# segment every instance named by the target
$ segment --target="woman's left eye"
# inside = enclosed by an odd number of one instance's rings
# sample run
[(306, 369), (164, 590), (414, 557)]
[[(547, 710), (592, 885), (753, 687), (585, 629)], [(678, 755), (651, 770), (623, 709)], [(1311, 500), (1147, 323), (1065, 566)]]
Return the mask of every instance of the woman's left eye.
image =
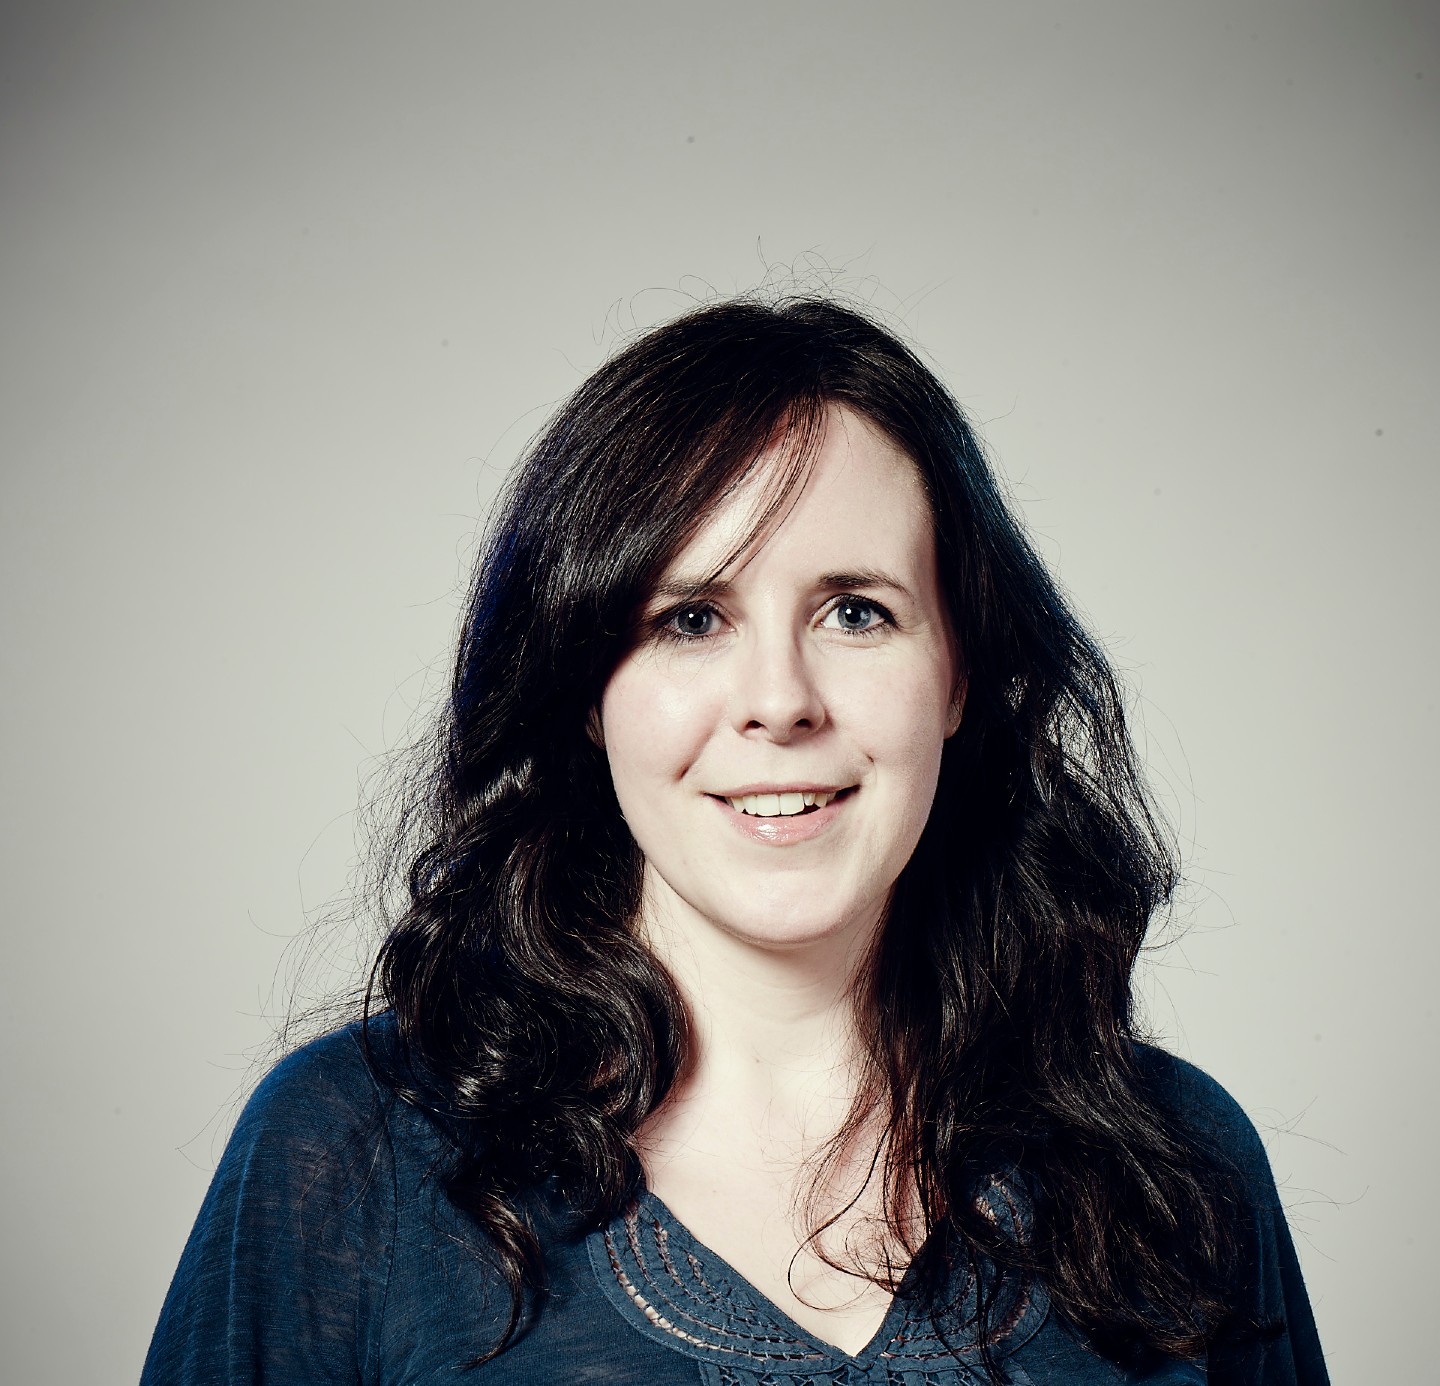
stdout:
[(854, 634), (864, 634), (891, 622), (890, 614), (877, 603), (856, 597), (842, 597), (832, 605), (821, 624), (824, 628), (837, 629)]

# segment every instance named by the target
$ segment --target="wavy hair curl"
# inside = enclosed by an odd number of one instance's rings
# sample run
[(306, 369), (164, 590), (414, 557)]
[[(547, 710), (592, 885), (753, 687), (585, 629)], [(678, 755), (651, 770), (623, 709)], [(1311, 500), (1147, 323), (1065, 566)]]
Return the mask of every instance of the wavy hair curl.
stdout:
[[(777, 435), (790, 439), (791, 488), (802, 478), (827, 406), (840, 403), (870, 419), (912, 458), (932, 507), (939, 571), (968, 684), (964, 721), (945, 747), (935, 803), (853, 998), (872, 1065), (846, 1129), (880, 1114), (887, 1210), (916, 1201), (925, 1226), (945, 1231), (920, 1249), (917, 1269), (934, 1289), (956, 1249), (979, 1271), (1041, 1276), (1054, 1302), (1098, 1347), (1114, 1356), (1199, 1353), (1227, 1314), (1227, 1172), (1197, 1134), (1181, 1130), (1146, 1076), (1132, 1017), (1131, 975), (1152, 916), (1172, 895), (1177, 865), (1138, 770), (1116, 679), (1010, 513), (971, 428), (949, 392), (906, 346), (864, 315), (821, 298), (738, 300), (694, 310), (620, 350), (573, 394), (534, 441), (512, 479), (475, 571), (437, 760), (417, 824), (422, 840), (408, 871), (409, 902), (376, 959), (365, 1011), (394, 1010), (403, 1058), (387, 1076), (399, 1095), (441, 1121), (456, 1143), (446, 1194), (476, 1219), (512, 1291), (508, 1341), (543, 1276), (543, 1256), (524, 1205), (530, 1189), (553, 1177), (583, 1221), (594, 1226), (624, 1209), (641, 1177), (632, 1137), (685, 1071), (689, 1020), (674, 984), (634, 931), (642, 865), (586, 722), (629, 643), (635, 615), (666, 566)], [(1034, 1225), (1024, 1243), (1002, 1234), (976, 1201), (976, 1188), (999, 1169), (1026, 1187)]]

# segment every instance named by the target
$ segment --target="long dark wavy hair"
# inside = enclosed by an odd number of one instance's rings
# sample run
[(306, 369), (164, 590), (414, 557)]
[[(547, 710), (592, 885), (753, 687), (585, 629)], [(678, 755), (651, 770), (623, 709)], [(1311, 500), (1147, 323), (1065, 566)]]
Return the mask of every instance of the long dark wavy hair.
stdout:
[[(685, 1070), (691, 1033), (677, 988), (634, 929), (642, 865), (587, 724), (659, 574), (777, 436), (790, 439), (791, 486), (803, 476), (827, 406), (841, 404), (874, 422), (913, 460), (932, 507), (940, 575), (968, 686), (962, 726), (946, 744), (934, 806), (853, 995), (871, 1067), (849, 1125), (880, 1119), (887, 1209), (916, 1204), (933, 1236), (918, 1253), (917, 1272), (934, 1288), (958, 1252), (976, 1272), (1039, 1276), (1061, 1311), (1110, 1356), (1199, 1353), (1227, 1316), (1227, 1170), (1156, 1092), (1132, 1024), (1132, 971), (1153, 914), (1172, 895), (1176, 863), (1138, 772), (1116, 680), (1008, 510), (974, 434), (951, 395), (910, 350), (868, 317), (822, 298), (726, 302), (693, 311), (623, 348), (580, 387), (532, 443), (508, 487), (476, 569), (435, 766), (409, 830), (408, 906), (385, 940), (371, 978), (366, 1016), (393, 1009), (401, 1057), (386, 1074), (400, 1096), (435, 1116), (455, 1141), (446, 1194), (477, 1221), (512, 1290), (511, 1336), (544, 1270), (525, 1195), (552, 1179), (585, 1224), (597, 1225), (625, 1208), (641, 1176), (633, 1137)], [(999, 1171), (1025, 1189), (1033, 1212), (1023, 1240), (995, 1226), (975, 1191)]]

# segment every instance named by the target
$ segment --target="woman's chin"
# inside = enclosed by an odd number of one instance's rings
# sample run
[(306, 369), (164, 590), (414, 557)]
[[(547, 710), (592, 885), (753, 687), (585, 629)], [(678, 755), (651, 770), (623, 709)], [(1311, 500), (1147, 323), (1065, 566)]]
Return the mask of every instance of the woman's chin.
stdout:
[(773, 901), (761, 908), (712, 916), (712, 922), (734, 940), (762, 952), (789, 954), (814, 950), (819, 951), (840, 950), (848, 953), (858, 941), (868, 940), (882, 913), (877, 909), (862, 910), (817, 907), (818, 901), (810, 898), (793, 901)]

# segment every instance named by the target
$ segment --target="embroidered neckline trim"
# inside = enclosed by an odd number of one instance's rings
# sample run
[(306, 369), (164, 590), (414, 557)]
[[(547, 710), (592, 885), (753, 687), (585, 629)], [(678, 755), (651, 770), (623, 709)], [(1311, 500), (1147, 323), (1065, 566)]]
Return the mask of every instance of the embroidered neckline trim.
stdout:
[[(592, 1269), (611, 1304), (636, 1330), (698, 1360), (798, 1370), (816, 1380), (839, 1380), (883, 1362), (957, 1368), (980, 1355), (966, 1307), (973, 1313), (973, 1290), (968, 1283), (956, 1284), (951, 1309), (931, 1315), (902, 1284), (880, 1328), (861, 1353), (851, 1355), (812, 1336), (717, 1255), (698, 1242), (659, 1199), (643, 1189), (633, 1205), (587, 1238)], [(1012, 1352), (1037, 1332), (1049, 1306), (1042, 1286), (1028, 1283), (1018, 1286), (999, 1326), (1002, 1356)], [(999, 1182), (986, 1193), (995, 1215), (1020, 1222), (1022, 1213)]]

